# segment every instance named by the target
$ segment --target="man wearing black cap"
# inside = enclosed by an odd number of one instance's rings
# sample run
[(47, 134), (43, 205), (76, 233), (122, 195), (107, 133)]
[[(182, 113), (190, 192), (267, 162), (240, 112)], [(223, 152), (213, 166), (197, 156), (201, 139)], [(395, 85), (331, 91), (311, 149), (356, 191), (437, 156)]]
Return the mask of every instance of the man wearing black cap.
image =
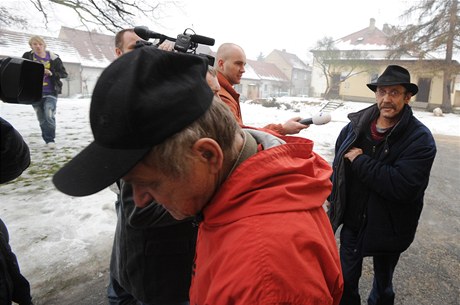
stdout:
[(343, 128), (337, 140), (333, 164), (334, 172), (332, 177), (333, 189), (328, 200), (330, 204), (329, 214), (334, 231), (343, 223), (340, 234), (340, 254), (345, 286), (341, 304), (354, 305), (361, 305), (358, 286), (362, 269), (363, 257), (373, 256), (374, 278), (373, 286), (367, 301), (371, 305), (394, 304), (395, 295), (392, 285), (393, 274), (401, 253), (406, 250), (413, 241), (423, 205), (424, 192), (428, 184), (431, 169), (436, 153), (435, 142), (429, 129), (413, 116), (409, 101), (418, 91), (418, 86), (410, 82), (410, 74), (405, 68), (395, 65), (389, 65), (376, 82), (367, 84), (368, 88), (375, 92), (376, 104), (358, 112), (349, 114), (350, 123)]
[[(107, 294), (109, 305), (135, 304), (140, 305), (188, 305), (192, 266), (193, 262), (197, 229), (192, 218), (180, 221), (176, 220), (159, 204), (153, 201), (146, 208), (138, 208), (134, 206), (132, 186), (121, 180), (117, 183), (118, 197), (116, 203), (117, 221), (110, 263), (110, 274)], [(136, 42), (142, 39), (131, 29), (125, 29), (118, 32), (115, 37), (115, 52), (118, 57), (133, 51), (136, 47)]]
[(330, 177), (332, 170), (327, 162), (313, 151), (313, 143), (307, 139), (295, 137), (278, 137), (253, 129), (241, 129), (230, 110), (219, 98), (214, 96), (206, 81), (207, 63), (202, 57), (181, 53), (168, 52), (152, 48), (140, 48), (120, 57), (102, 73), (95, 87), (90, 108), (90, 122), (95, 140), (54, 175), (53, 182), (60, 191), (75, 196), (85, 196), (99, 191), (121, 178), (132, 186), (134, 201), (137, 207), (145, 207), (153, 200), (158, 201), (177, 220), (195, 217), (199, 226), (195, 260), (190, 291), (190, 304), (338, 304), (343, 288), (338, 252), (330, 223), (322, 206), (331, 189)]

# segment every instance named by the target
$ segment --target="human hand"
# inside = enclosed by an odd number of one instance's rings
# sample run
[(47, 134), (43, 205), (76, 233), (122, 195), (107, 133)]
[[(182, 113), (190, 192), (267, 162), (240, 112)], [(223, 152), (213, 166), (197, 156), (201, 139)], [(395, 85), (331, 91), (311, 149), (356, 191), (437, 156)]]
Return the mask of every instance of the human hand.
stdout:
[(52, 76), (53, 75), (51, 71), (50, 70), (45, 68), (44, 70), (44, 74), (50, 76)]
[(167, 51), (174, 51), (174, 47), (175, 43), (172, 41), (166, 40), (158, 46), (158, 50), (159, 49)]
[(344, 158), (350, 160), (348, 161), (353, 162), (355, 158), (363, 153), (362, 149), (354, 147), (352, 147), (346, 154), (345, 152)]
[(302, 129), (305, 129), (309, 127), (309, 125), (305, 125), (298, 122), (301, 120), (301, 117), (295, 117), (290, 119), (283, 124), (282, 125), (284, 130), (286, 134), (295, 134), (299, 133)]

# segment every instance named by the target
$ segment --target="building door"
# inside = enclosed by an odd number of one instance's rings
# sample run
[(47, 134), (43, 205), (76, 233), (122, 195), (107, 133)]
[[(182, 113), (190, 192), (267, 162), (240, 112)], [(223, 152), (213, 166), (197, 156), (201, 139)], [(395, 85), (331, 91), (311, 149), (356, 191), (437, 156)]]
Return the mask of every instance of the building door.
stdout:
[(332, 76), (330, 88), (329, 93), (327, 98), (337, 98), (339, 97), (340, 85), (340, 74), (333, 74)]
[(428, 103), (431, 85), (432, 78), (419, 78), (418, 83), (419, 90), (416, 96), (416, 100), (417, 102), (421, 102)]
[(249, 84), (248, 86), (248, 90), (246, 98), (252, 100), (259, 98), (259, 89), (258, 85), (254, 84)]

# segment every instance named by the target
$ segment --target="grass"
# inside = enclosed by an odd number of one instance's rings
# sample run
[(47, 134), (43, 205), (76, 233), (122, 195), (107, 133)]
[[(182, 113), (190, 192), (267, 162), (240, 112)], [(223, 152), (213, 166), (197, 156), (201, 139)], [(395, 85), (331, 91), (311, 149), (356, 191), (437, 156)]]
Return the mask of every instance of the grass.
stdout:
[(83, 148), (67, 146), (52, 148), (47, 147), (41, 141), (29, 141), (29, 146), (31, 158), (31, 162), (28, 168), (16, 179), (0, 186), (0, 194), (2, 195), (11, 194), (12, 192), (19, 193), (45, 192), (54, 188), (52, 181), (53, 175), (65, 164), (72, 159), (75, 154)]

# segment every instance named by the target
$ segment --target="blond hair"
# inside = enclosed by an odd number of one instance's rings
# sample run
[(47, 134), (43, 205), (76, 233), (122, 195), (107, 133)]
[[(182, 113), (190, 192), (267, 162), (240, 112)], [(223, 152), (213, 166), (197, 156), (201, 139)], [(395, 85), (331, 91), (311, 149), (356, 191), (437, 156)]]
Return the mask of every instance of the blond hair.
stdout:
[(32, 46), (33, 42), (38, 42), (40, 44), (44, 45), (46, 49), (46, 44), (43, 38), (39, 36), (32, 36), (29, 40), (29, 46), (33, 47)]

